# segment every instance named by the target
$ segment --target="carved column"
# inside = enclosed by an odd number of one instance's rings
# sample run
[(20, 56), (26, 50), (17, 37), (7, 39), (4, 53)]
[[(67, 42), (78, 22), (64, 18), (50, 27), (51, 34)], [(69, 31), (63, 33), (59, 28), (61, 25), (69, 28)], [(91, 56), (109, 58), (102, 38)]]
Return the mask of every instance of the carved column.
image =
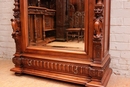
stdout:
[[(20, 13), (19, 4), (19, 0), (13, 0), (15, 1), (14, 5), (16, 7), (12, 10), (14, 11), (13, 17), (14, 15), (14, 19), (11, 19), (11, 23), (13, 31), (12, 36), (14, 38), (16, 46), (16, 52), (14, 56), (15, 56), (13, 59), (13, 63), (14, 63), (16, 67), (21, 67), (21, 36), (20, 32), (21, 34), (20, 21)], [(18, 70), (17, 70), (18, 72), (20, 71)]]
[(103, 34), (102, 36), (103, 32), (102, 34), (103, 26), (103, 16), (104, 18), (103, 13), (104, 9), (103, 0), (96, 0), (95, 3), (96, 1), (95, 5), (94, 14), (94, 28), (93, 43), (93, 61), (97, 63), (101, 63), (102, 62), (103, 54)]

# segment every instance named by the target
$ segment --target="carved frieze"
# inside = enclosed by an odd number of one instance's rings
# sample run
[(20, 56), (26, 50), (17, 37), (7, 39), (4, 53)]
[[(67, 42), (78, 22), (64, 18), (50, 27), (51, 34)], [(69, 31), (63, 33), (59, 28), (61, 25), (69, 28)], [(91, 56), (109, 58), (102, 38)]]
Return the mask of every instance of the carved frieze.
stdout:
[(67, 63), (55, 61), (44, 60), (40, 60), (28, 58), (22, 58), (22, 63), (24, 66), (22, 67), (29, 68), (33, 68), (37, 69), (50, 71), (55, 72), (59, 72), (73, 74), (77, 75), (88, 76), (89, 72), (88, 73), (89, 67), (88, 65), (73, 64), (68, 63), (66, 62)]
[(91, 65), (76, 64), (75, 64), (64, 62), (55, 61), (43, 60), (28, 58), (24, 58), (14, 57), (13, 60), (14, 64), (23, 68), (27, 68), (39, 70), (47, 71), (52, 72), (56, 72), (70, 74), (85, 76), (87, 76), (91, 78), (92, 79), (101, 79), (104, 74), (104, 70), (102, 69), (98, 69), (94, 67), (89, 66)]

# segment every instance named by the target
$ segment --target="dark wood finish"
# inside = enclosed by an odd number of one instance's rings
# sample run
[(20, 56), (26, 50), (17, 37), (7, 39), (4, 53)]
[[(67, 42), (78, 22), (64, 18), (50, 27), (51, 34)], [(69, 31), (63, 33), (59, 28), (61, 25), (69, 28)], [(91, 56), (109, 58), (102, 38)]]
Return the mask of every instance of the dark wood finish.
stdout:
[(67, 27), (67, 21), (65, 20), (69, 20), (67, 18), (67, 13), (68, 15), (67, 11), (68, 7), (67, 3), (70, 3), (68, 1), (70, 0), (56, 0), (56, 5), (57, 3), (56, 8), (57, 12), (56, 13), (56, 39), (58, 40), (65, 41), (65, 30)]
[[(34, 26), (33, 24), (28, 25), (34, 20), (34, 16), (33, 19), (27, 15), (32, 13), (29, 13), (28, 5), (33, 6), (37, 6), (38, 16), (37, 16), (39, 20), (39, 26), (35, 26), (35, 27), (39, 27), (39, 28), (35, 30), (41, 29), (40, 30), (38, 34), (40, 35), (38, 39), (42, 39), (44, 34), (41, 34), (42, 29), (44, 29), (46, 24), (47, 25), (47, 29), (53, 28), (53, 24), (56, 25), (56, 33), (64, 34), (67, 32), (63, 32), (68, 28), (68, 26), (65, 22), (65, 12), (69, 3), (78, 3), (83, 0), (45, 0), (45, 2), (48, 1), (53, 1), (53, 3), (51, 2), (44, 4), (38, 0), (29, 0), (29, 3), (27, 2), (28, 0), (14, 0), (15, 2), (15, 8), (13, 9), (14, 13), (14, 19), (11, 19), (11, 22), (13, 30), (12, 37), (14, 38), (16, 45), (16, 51), (12, 60), (15, 65), (16, 66), (10, 70), (13, 71), (18, 75), (24, 73), (53, 79), (80, 84), (84, 85), (87, 87), (104, 87), (106, 86), (112, 72), (111, 68), (109, 68), (110, 61), (109, 48), (110, 15), (110, 1), (112, 0), (84, 0), (84, 11), (85, 15), (84, 22), (84, 38), (85, 50), (83, 51), (75, 51), (56, 49), (50, 49), (42, 47), (32, 46), (28, 45), (29, 43), (29, 38), (35, 38), (33, 37), (37, 35), (30, 35), (29, 37), (29, 32), (33, 32), (32, 31), (28, 31), (29, 27), (30, 27)], [(49, 20), (52, 25), (48, 27), (47, 21), (45, 22), (42, 12), (39, 11), (41, 7), (43, 12), (44, 10), (44, 5), (46, 9), (51, 9), (56, 10), (56, 15), (53, 20), (49, 15), (46, 16), (47, 20)], [(77, 9), (82, 10), (80, 5), (77, 5)], [(36, 14), (37, 15), (37, 11), (33, 16)], [(34, 34), (36, 33), (32, 33), (30, 34)], [(51, 21), (54, 20), (53, 22)], [(29, 23), (27, 22), (30, 21)]]
[(83, 40), (84, 36), (83, 32), (84, 34), (84, 30), (83, 30), (80, 28), (69, 28), (67, 29), (66, 30), (66, 38), (67, 42), (69, 40), (74, 40), (76, 37), (78, 40), (78, 42), (82, 40)]
[[(71, 14), (69, 17), (69, 28), (66, 29), (66, 40), (68, 41), (69, 38), (73, 39), (73, 38), (77, 37), (78, 38), (78, 42), (80, 41), (80, 37), (83, 41), (82, 37), (83, 39), (84, 36), (84, 32), (83, 34), (84, 30), (84, 15), (85, 17), (84, 11), (80, 11), (80, 10), (74, 12), (74, 14), (72, 9)], [(71, 4), (72, 8), (74, 8), (75, 9), (73, 4), (72, 6)]]
[[(43, 7), (29, 6), (28, 9), (28, 19), (29, 17), (28, 22), (29, 20), (28, 24), (29, 30), (28, 29), (29, 35), (29, 41), (31, 45), (38, 45), (38, 44), (43, 42), (42, 46), (43, 45), (44, 45), (50, 42), (51, 41), (55, 40), (56, 39), (51, 39), (53, 37), (54, 38), (55, 38), (55, 34), (53, 33), (55, 33), (54, 20), (55, 10), (51, 9), (50, 9)], [(53, 34), (52, 35), (50, 39), (52, 40), (50, 40), (46, 39), (48, 38), (50, 38), (46, 36), (48, 35), (46, 35), (47, 31), (52, 31)]]

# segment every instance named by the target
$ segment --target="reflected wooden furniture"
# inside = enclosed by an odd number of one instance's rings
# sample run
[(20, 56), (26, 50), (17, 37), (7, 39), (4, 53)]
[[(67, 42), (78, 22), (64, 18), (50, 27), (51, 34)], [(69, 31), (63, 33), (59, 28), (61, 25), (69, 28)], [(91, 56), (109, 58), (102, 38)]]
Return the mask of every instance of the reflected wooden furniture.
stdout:
[[(54, 22), (55, 10), (51, 9), (50, 9), (43, 7), (29, 6), (28, 9), (28, 19), (29, 17), (28, 21), (28, 25), (29, 31), (28, 29), (29, 35), (29, 41), (31, 45), (39, 45), (37, 44), (42, 43), (44, 45), (50, 42), (55, 40), (55, 31)], [(48, 32), (52, 34), (50, 36), (48, 33)]]
[[(72, 16), (71, 15), (69, 19), (71, 19), (67, 22), (69, 22), (69, 28), (66, 29), (66, 40), (68, 41), (70, 38), (71, 40), (77, 38), (78, 42), (84, 37), (84, 32), (83, 34), (84, 30), (83, 31), (84, 27), (84, 12), (77, 11), (75, 12), (71, 12)], [(71, 4), (72, 8), (74, 8), (73, 4), (72, 6)]]
[(78, 42), (82, 40), (83, 40), (84, 36), (84, 33), (83, 32), (85, 31), (80, 28), (69, 28), (67, 29), (66, 30), (66, 39), (67, 41), (71, 39), (71, 40), (75, 40), (73, 39), (77, 38)]
[[(49, 4), (45, 3), (48, 8), (54, 4), (54, 8), (50, 8), (56, 10), (56, 15), (54, 18), (54, 23), (56, 26), (56, 32), (61, 33), (59, 32), (66, 33), (64, 29), (68, 29), (68, 24), (66, 28), (66, 23), (68, 19), (67, 8), (68, 4), (73, 1), (75, 5), (80, 7), (82, 5), (79, 5), (79, 1), (83, 3), (84, 1), (84, 11), (85, 15), (84, 20), (84, 50), (73, 50), (69, 49), (69, 50), (53, 48), (47, 48), (44, 46), (33, 46), (29, 45), (30, 36), (29, 32), (33, 31), (29, 31), (29, 27), (31, 27), (31, 25), (27, 22), (30, 21), (34, 21), (28, 17), (31, 15), (31, 12), (27, 12), (31, 9), (28, 9), (28, 1), (37, 7), (38, 13), (36, 12), (32, 14), (33, 16), (36, 15), (40, 21), (38, 21), (39, 24), (34, 26), (32, 30), (36, 28), (39, 29), (38, 33), (33, 33), (38, 35), (33, 36), (35, 36), (39, 38), (31, 37), (32, 38), (39, 39), (44, 38), (44, 33), (41, 37), (41, 30), (44, 32), (43, 28), (45, 24), (46, 23), (42, 21), (46, 16), (47, 15), (42, 14), (45, 12), (46, 13), (45, 9), (43, 8), (44, 4), (44, 0), (34, 0), (14, 0), (15, 4), (15, 8), (13, 9), (14, 13), (14, 17), (11, 21), (13, 32), (12, 31), (12, 36), (14, 39), (16, 46), (16, 51), (12, 60), (15, 65), (11, 70), (11, 71), (15, 72), (16, 75), (22, 75), (23, 73), (28, 74), (54, 79), (62, 81), (70, 82), (83, 85), (87, 87), (106, 87), (112, 72), (111, 68), (109, 67), (111, 59), (110, 60), (109, 48), (110, 26), (110, 4), (111, 0), (45, 0), (49, 2), (53, 1), (53, 4)], [(38, 8), (41, 7), (44, 9), (41, 9)], [(50, 11), (48, 15), (50, 15), (51, 11)], [(36, 2), (34, 1), (38, 1), (38, 3)], [(43, 11), (44, 12), (42, 13), (41, 10)], [(49, 19), (50, 21), (53, 19)], [(40, 24), (41, 22), (44, 24)], [(47, 28), (48, 29), (51, 27)]]

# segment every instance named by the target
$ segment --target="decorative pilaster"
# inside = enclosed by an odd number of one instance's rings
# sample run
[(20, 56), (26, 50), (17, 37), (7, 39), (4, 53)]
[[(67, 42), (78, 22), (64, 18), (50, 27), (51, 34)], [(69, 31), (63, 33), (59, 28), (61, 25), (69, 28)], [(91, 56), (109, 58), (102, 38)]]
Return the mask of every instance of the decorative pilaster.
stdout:
[[(14, 19), (11, 19), (11, 23), (13, 31), (12, 33), (12, 37), (15, 41), (16, 47), (16, 52), (13, 59), (12, 59), (14, 64), (15, 64), (16, 67), (21, 67), (21, 32), (20, 19), (20, 11), (19, 4), (19, 0), (13, 0), (15, 1), (14, 5), (16, 7), (12, 10), (14, 11), (13, 17), (14, 15)], [(18, 70), (17, 70), (18, 72), (20, 71)]]
[(103, 19), (104, 15), (103, 14), (104, 9), (103, 0), (97, 0), (95, 1), (96, 3), (94, 11), (94, 28), (93, 43), (93, 61), (97, 63), (101, 63), (102, 62), (103, 52), (103, 34), (102, 36), (103, 32), (102, 34), (103, 26)]
[(14, 5), (16, 7), (12, 10), (14, 11), (13, 17), (14, 15), (14, 19), (11, 19), (11, 23), (13, 31), (12, 36), (14, 38), (16, 45), (16, 54), (20, 53), (20, 48), (21, 50), (20, 45), (20, 13), (19, 4), (19, 0), (13, 0), (15, 1)]

